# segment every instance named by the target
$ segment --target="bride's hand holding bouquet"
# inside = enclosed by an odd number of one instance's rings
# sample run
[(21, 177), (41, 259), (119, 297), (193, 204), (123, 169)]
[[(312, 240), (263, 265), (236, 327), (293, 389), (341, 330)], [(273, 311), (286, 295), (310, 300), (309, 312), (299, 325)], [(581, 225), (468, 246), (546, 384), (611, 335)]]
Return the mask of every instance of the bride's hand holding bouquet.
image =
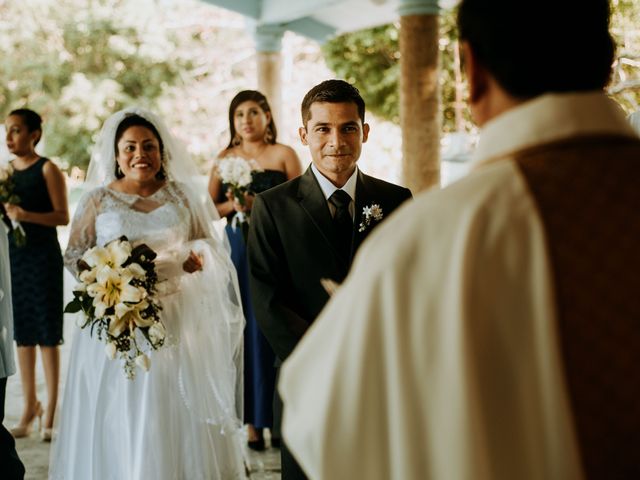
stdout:
[(184, 271), (188, 273), (194, 273), (202, 269), (204, 265), (202, 256), (198, 254), (193, 251), (190, 251), (189, 255), (182, 265)]

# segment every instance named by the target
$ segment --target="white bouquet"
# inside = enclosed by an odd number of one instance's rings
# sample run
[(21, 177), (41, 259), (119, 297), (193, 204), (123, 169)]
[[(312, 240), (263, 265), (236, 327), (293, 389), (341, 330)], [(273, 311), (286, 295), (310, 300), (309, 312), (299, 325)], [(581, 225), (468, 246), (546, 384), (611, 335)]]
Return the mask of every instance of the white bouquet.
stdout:
[(74, 289), (74, 298), (65, 308), (66, 313), (84, 312), (85, 320), (80, 328), (91, 327), (91, 333), (96, 326), (99, 339), (106, 342), (105, 352), (113, 360), (118, 352), (124, 361), (124, 369), (128, 379), (135, 376), (135, 364), (147, 371), (150, 367), (150, 359), (138, 342), (143, 339), (152, 350), (156, 350), (164, 344), (166, 332), (159, 315), (162, 306), (152, 297), (156, 289), (157, 277), (154, 260), (157, 254), (144, 243), (133, 248), (125, 236), (102, 247), (94, 247), (86, 251), (78, 263), (80, 271), (80, 282)]
[(245, 206), (245, 192), (251, 192), (252, 172), (258, 170), (258, 166), (256, 160), (246, 160), (240, 157), (233, 157), (229, 156), (221, 159), (218, 164), (217, 169), (222, 182), (227, 185), (232, 192), (234, 197), (240, 205)]
[[(234, 198), (241, 206), (246, 207), (245, 193), (252, 193), (251, 185), (253, 180), (253, 172), (261, 171), (258, 164), (255, 160), (246, 160), (240, 157), (235, 157), (229, 156), (221, 159), (217, 166), (218, 173), (222, 181), (231, 192)], [(248, 233), (248, 226), (250, 211), (239, 211), (234, 215), (232, 223), (234, 230), (239, 222), (240, 223), (245, 241)]]

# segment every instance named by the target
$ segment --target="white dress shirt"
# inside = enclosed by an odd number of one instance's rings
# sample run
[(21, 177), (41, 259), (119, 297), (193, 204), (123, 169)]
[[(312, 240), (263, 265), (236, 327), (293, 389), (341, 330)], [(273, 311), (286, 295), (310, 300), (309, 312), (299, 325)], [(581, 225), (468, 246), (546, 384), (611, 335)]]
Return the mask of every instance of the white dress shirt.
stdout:
[[(334, 192), (339, 189), (318, 170), (313, 162), (311, 166), (312, 171), (318, 182), (322, 190), (330, 210), (332, 218), (335, 214), (335, 206), (328, 200)], [(357, 166), (354, 171), (343, 187), (340, 189), (346, 192), (351, 198), (351, 202), (349, 205), (349, 212), (353, 221), (355, 214), (355, 209), (356, 187), (358, 170)]]

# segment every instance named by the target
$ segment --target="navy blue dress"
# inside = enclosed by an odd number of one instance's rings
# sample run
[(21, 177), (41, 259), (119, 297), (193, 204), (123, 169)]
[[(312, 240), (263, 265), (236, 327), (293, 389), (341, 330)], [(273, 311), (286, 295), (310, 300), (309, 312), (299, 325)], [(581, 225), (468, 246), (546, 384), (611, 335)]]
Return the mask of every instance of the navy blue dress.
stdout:
[[(13, 311), (14, 317), (14, 338), (18, 346), (55, 346), (63, 342), (63, 262), (56, 228), (21, 221), (26, 235), (26, 245), (17, 248), (10, 236), (10, 255)], [(48, 159), (42, 157), (27, 169), (14, 171), (15, 194), (20, 198), (19, 206), (28, 211), (43, 213), (52, 212), (53, 208), (43, 174), (43, 168)]]
[[(226, 232), (230, 242), (232, 259), (237, 271), (246, 324), (244, 335), (244, 419), (245, 423), (253, 424), (257, 428), (273, 428), (273, 413), (272, 406), (275, 384), (275, 354), (257, 325), (250, 297), (249, 282), (249, 274), (245, 240), (240, 226), (234, 229), (231, 224), (232, 214), (227, 219)], [(283, 171), (265, 170), (253, 173), (251, 189), (254, 193), (260, 193), (282, 183), (288, 179)], [(227, 187), (223, 185), (222, 196), (218, 201), (225, 201), (224, 194)]]

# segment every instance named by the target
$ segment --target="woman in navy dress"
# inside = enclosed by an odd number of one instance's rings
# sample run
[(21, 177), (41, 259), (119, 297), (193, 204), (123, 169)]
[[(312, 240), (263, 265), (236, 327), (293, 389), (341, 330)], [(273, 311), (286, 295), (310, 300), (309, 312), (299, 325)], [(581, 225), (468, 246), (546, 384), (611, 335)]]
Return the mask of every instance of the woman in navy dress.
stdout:
[[(55, 226), (68, 224), (69, 219), (66, 189), (64, 176), (55, 164), (36, 153), (35, 148), (42, 135), (42, 120), (38, 114), (29, 109), (19, 109), (11, 112), (5, 122), (7, 147), (13, 158), (15, 193), (19, 198), (19, 203), (5, 205), (9, 217), (22, 225), (26, 235), (26, 245), (17, 247), (12, 238), (10, 244), (10, 257), (12, 280), (12, 296), (14, 316), (14, 336), (17, 346), (24, 401), (23, 413), (19, 423), (10, 431), (16, 438), (28, 436), (36, 416), (40, 419), (41, 439), (50, 442), (58, 394), (59, 372), (59, 354), (58, 345), (62, 343), (63, 264)], [(35, 369), (36, 355), (36, 346), (40, 346), (48, 396), (45, 410), (36, 397)]]
[(273, 431), (274, 424), (272, 407), (275, 384), (274, 353), (257, 325), (250, 299), (246, 245), (240, 225), (234, 225), (233, 218), (237, 212), (250, 212), (254, 195), (300, 175), (302, 166), (293, 148), (276, 142), (277, 132), (270, 107), (264, 95), (257, 91), (247, 90), (240, 92), (233, 98), (229, 109), (230, 141), (227, 147), (219, 153), (218, 158), (237, 157), (255, 161), (256, 170), (252, 174), (251, 194), (245, 194), (245, 206), (240, 205), (222, 182), (214, 167), (211, 173), (209, 184), (209, 192), (221, 216), (227, 217), (226, 232), (230, 241), (232, 259), (237, 270), (246, 322), (245, 334), (244, 391), (244, 420), (248, 427), (248, 446), (259, 451), (265, 448), (263, 428), (272, 428), (272, 445), (279, 435)]

